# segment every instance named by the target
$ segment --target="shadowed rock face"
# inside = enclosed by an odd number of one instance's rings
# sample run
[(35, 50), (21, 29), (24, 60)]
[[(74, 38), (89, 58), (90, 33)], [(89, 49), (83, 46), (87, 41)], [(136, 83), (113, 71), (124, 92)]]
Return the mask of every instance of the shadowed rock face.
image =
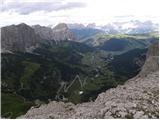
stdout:
[(48, 104), (43, 105), (38, 108), (32, 108), (23, 116), (19, 118), (64, 118), (98, 118), (103, 118), (107, 119), (112, 118), (133, 118), (137, 119), (142, 118), (140, 119), (155, 118), (159, 118), (159, 68), (155, 66), (157, 65), (158, 67), (158, 48), (159, 50), (158, 44), (153, 44), (149, 50), (148, 53), (146, 62), (143, 67), (142, 70), (139, 75), (129, 80), (123, 85), (119, 85), (118, 87), (110, 89), (98, 95), (97, 99), (93, 102), (89, 102), (75, 105), (71, 103), (66, 103), (53, 101)]
[(38, 41), (40, 41), (40, 37), (35, 34), (34, 29), (33, 29), (29, 26), (23, 23), (18, 25), (14, 25), (3, 27), (1, 29), (1, 38), (2, 48), (2, 52), (13, 51), (30, 51), (30, 50), (35, 48), (38, 45)]

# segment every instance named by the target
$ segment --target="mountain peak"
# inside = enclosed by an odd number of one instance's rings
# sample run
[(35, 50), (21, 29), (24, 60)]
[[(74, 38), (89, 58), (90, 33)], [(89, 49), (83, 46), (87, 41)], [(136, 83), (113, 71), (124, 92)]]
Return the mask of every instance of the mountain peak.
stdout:
[(88, 28), (96, 28), (96, 24), (95, 23), (91, 23), (86, 26)]
[(32, 26), (32, 27), (35, 31), (35, 33), (39, 35), (42, 39), (47, 40), (63, 41), (64, 40), (75, 40), (75, 36), (74, 35), (69, 29), (67, 25), (68, 24), (62, 23), (61, 23), (57, 25), (52, 29), (51, 27), (48, 27), (37, 25)]
[(20, 23), (22, 24), (8, 26), (4, 27), (1, 28), (2, 36), (1, 38), (2, 42), (2, 50), (3, 52), (8, 51), (22, 51), (24, 52), (37, 46), (38, 41), (40, 40), (39, 36), (36, 35), (34, 31), (35, 30), (31, 28), (31, 27), (24, 23)]
[(74, 35), (69, 29), (67, 25), (68, 24), (62, 23), (59, 24), (53, 28), (53, 36), (54, 40), (58, 41), (69, 40), (75, 40), (75, 36)]
[(28, 25), (24, 23), (21, 23), (16, 26), (28, 26)]
[(68, 28), (67, 24), (63, 23), (60, 23), (53, 28), (54, 29), (68, 29)]

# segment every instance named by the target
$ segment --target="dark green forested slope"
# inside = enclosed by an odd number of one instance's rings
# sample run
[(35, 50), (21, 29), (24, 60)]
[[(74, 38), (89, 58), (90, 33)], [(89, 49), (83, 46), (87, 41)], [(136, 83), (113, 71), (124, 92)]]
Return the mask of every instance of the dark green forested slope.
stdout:
[[(48, 99), (68, 102), (78, 103), (95, 99), (98, 94), (105, 90), (116, 86), (123, 83), (128, 79), (136, 75), (139, 71), (145, 59), (146, 48), (149, 44), (136, 39), (129, 40), (125, 39), (120, 40), (119, 38), (112, 38), (110, 43), (112, 47), (107, 45), (108, 43), (107, 41), (100, 45), (95, 47), (91, 45), (89, 46), (84, 43), (80, 43), (71, 41), (62, 41), (57, 43), (49, 41), (42, 44), (31, 53), (25, 52), (2, 53), (2, 71), (1, 83), (2, 91), (2, 117), (7, 117), (14, 118), (20, 115), (25, 113), (30, 107), (30, 106), (35, 105), (35, 101), (48, 102)], [(117, 55), (113, 53), (115, 53), (120, 51), (122, 46), (123, 54)], [(137, 45), (140, 49), (135, 49)], [(115, 42), (112, 41), (114, 39)], [(110, 49), (112, 52), (111, 54)]]
[[(98, 72), (95, 70), (97, 66), (93, 66), (85, 63), (82, 59), (85, 59), (86, 55), (96, 50), (84, 44), (74, 42), (64, 41), (57, 44), (53, 42), (50, 42), (43, 44), (32, 53), (24, 53), (20, 52), (8, 53), (2, 53), (2, 95), (3, 93), (2, 100), (2, 116), (14, 117), (18, 116), (23, 113), (28, 109), (30, 105), (34, 104), (34, 101), (38, 99), (39, 100), (47, 102), (49, 98), (50, 99), (55, 100), (70, 101), (76, 103), (89, 100), (89, 98), (82, 98), (83, 94), (81, 95), (80, 91), (89, 93), (95, 91), (99, 86), (99, 93), (102, 88), (104, 89), (104, 84), (106, 84), (105, 80), (106, 76), (110, 76), (111, 72), (110, 71), (106, 72), (110, 74), (100, 74), (98, 78), (95, 74), (101, 73), (99, 72), (103, 70), (101, 67)], [(24, 101), (18, 96), (22, 96), (25, 100)], [(14, 108), (13, 104), (15, 104), (17, 108)], [(14, 113), (10, 111), (15, 110)], [(25, 105), (28, 108), (24, 108)], [(14, 102), (17, 100), (17, 103)]]

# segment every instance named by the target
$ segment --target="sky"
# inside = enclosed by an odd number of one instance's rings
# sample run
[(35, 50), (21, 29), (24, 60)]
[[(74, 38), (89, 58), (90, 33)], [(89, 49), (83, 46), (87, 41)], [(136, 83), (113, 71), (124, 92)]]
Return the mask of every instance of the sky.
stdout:
[(25, 23), (31, 25), (39, 24), (44, 26), (53, 25), (53, 26), (59, 23), (83, 23), (81, 24), (95, 23), (98, 25), (104, 25), (111, 22), (122, 22), (132, 20), (140, 20), (142, 21), (151, 20), (154, 22), (158, 22), (160, 17), (159, 11), (160, 11), (159, 3), (160, 0), (0, 0), (0, 26), (4, 26), (14, 24)]

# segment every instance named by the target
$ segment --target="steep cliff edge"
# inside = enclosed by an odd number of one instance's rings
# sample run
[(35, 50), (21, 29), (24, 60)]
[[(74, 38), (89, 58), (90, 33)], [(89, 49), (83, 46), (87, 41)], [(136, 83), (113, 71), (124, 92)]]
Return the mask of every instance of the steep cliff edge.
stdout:
[(150, 72), (154, 72), (158, 70), (159, 70), (159, 44), (157, 43), (153, 43), (155, 44), (152, 44), (147, 54), (147, 59), (139, 75), (144, 76), (150, 73)]
[(115, 88), (110, 89), (105, 92), (98, 95), (97, 99), (93, 102), (89, 102), (75, 105), (71, 103), (66, 103), (53, 101), (48, 104), (41, 105), (38, 109), (33, 107), (23, 116), (20, 117), (23, 118), (107, 118), (141, 118), (159, 118), (159, 71), (158, 65), (159, 67), (158, 58), (158, 51), (159, 47), (158, 44), (153, 44), (149, 50), (148, 53), (146, 62), (142, 69), (142, 70), (139, 75), (127, 81), (124, 85), (120, 85)]
[(39, 41), (41, 41), (41, 38), (35, 34), (34, 29), (31, 28), (31, 27), (26, 24), (23, 23), (18, 25), (14, 25), (3, 27), (1, 29), (1, 38), (2, 48), (2, 52), (19, 51), (23, 52), (26, 51), (31, 51), (38, 46)]

